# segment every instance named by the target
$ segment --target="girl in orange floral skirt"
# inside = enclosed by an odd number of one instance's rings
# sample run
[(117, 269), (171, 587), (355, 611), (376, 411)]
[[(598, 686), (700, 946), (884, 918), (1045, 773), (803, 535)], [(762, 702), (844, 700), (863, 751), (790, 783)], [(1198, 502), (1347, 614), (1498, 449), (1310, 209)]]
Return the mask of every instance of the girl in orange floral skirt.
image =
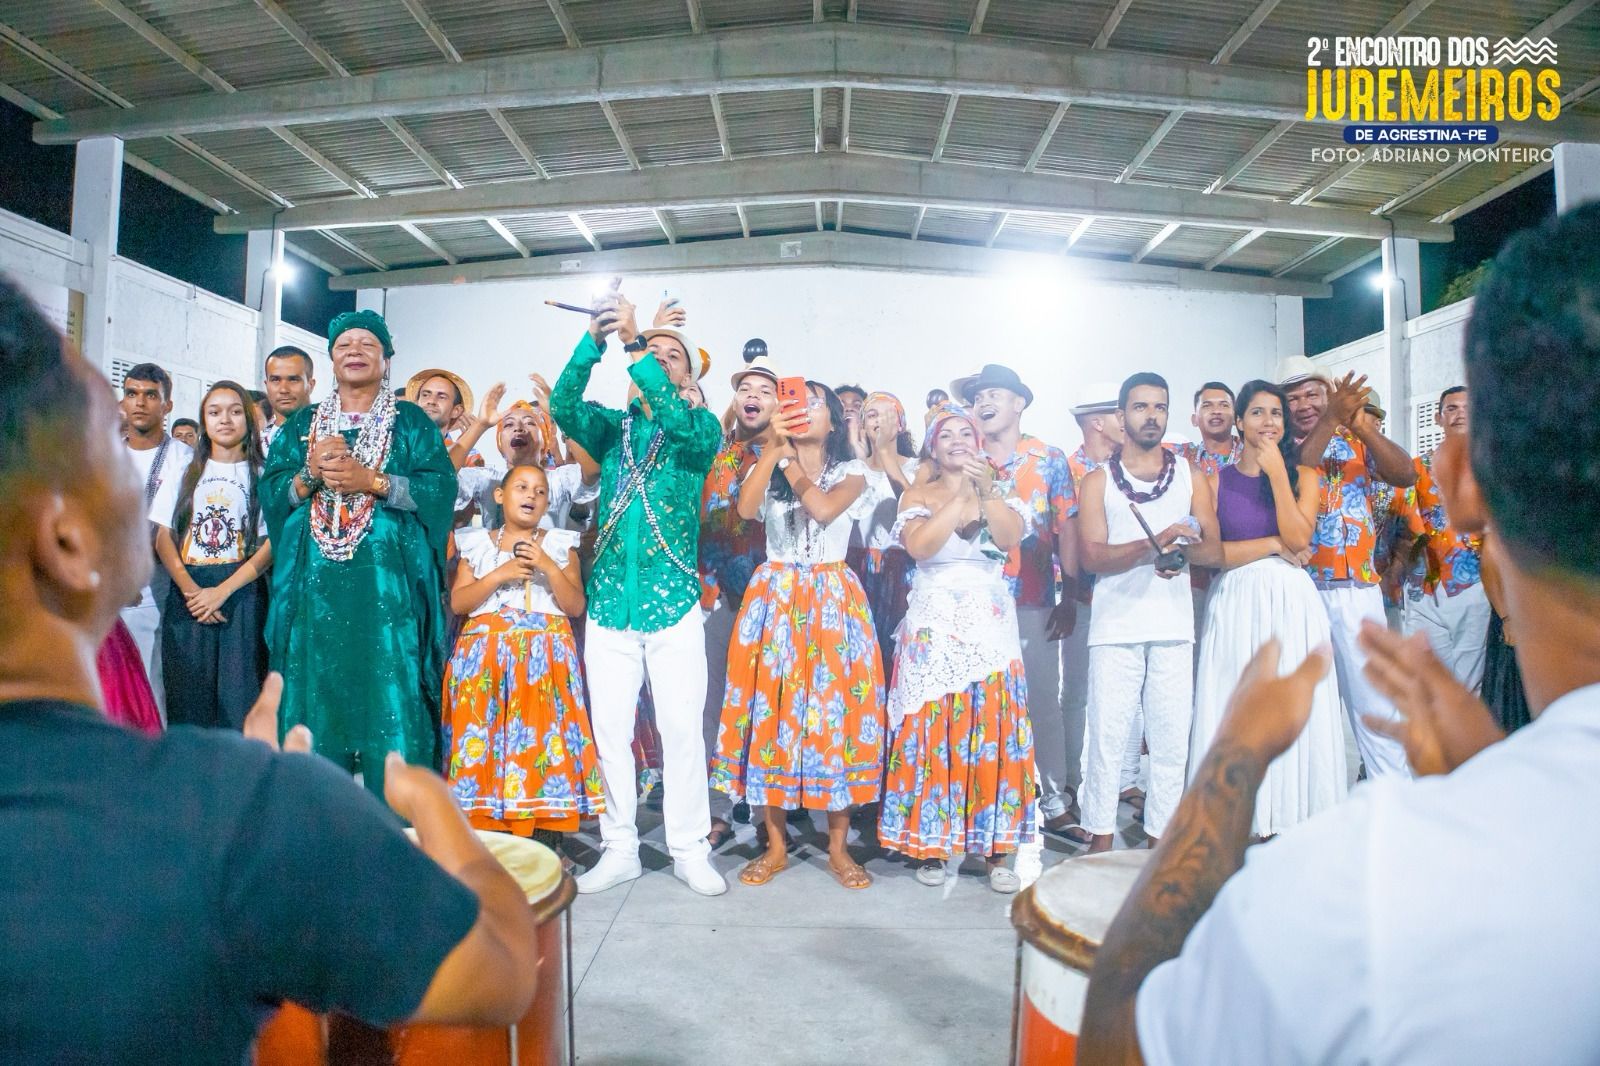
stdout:
[(451, 791), (475, 828), (537, 836), (553, 847), (560, 833), (576, 830), (580, 817), (598, 813), (603, 805), (603, 791), (590, 727), (575, 641), (568, 617), (581, 615), (585, 607), (575, 532), (538, 528), (550, 501), (547, 475), (540, 467), (523, 465), (509, 471), (494, 495), (505, 519), (501, 528), (459, 530), (455, 539), (461, 561), (450, 598), (453, 612), (467, 616), (447, 666), (444, 682), (443, 729)]
[(962, 853), (985, 856), (991, 889), (1008, 893), (1019, 889), (1017, 873), (1003, 865), (1004, 856), (1032, 837), (1035, 779), (1032, 734), (1014, 603), (1002, 573), (1007, 550), (1021, 541), (1026, 531), (1025, 507), (997, 489), (978, 425), (962, 408), (947, 404), (933, 413), (923, 451), (934, 465), (931, 478), (903, 493), (895, 534), (917, 564), (906, 614), (899, 630), (889, 716), (894, 735), (885, 783), (879, 830), (881, 845), (921, 861), (916, 879), (934, 887), (946, 881), (946, 861)]
[(740, 880), (753, 886), (766, 883), (786, 866), (785, 811), (799, 809), (827, 811), (830, 873), (847, 889), (867, 888), (872, 880), (846, 849), (850, 809), (879, 799), (885, 720), (882, 660), (862, 585), (843, 562), (866, 480), (861, 462), (852, 459), (842, 407), (832, 391), (817, 382), (807, 382), (808, 406), (781, 410), (770, 426), (771, 441), (742, 484), (737, 505), (742, 519), (765, 521), (768, 559), (752, 575), (730, 642), (724, 705), (712, 771), (712, 785), (739, 801), (766, 808), (767, 851), (742, 870)]

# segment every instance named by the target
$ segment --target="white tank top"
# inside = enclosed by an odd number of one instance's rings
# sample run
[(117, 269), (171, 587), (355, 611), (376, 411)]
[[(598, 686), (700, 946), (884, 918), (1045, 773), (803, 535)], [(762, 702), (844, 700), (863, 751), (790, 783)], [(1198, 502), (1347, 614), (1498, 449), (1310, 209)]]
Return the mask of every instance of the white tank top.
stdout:
[[(1159, 577), (1150, 561), (1122, 573), (1095, 578), (1088, 645), (1194, 640), (1193, 604), (1187, 569), (1172, 578)], [(1191, 464), (1179, 455), (1173, 478), (1167, 492), (1155, 500), (1137, 506), (1155, 535), (1192, 514)], [(1104, 488), (1104, 503), (1109, 545), (1118, 545), (1147, 539), (1129, 506), (1130, 501), (1115, 484), (1108, 462)], [(1155, 483), (1140, 480), (1124, 471), (1129, 486), (1141, 492), (1151, 492)]]

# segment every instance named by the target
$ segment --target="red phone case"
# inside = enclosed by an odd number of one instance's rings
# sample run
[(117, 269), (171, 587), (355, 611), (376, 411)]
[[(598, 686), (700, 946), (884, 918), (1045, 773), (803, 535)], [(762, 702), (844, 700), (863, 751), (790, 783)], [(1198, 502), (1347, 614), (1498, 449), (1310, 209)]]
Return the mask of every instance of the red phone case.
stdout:
[(803, 377), (793, 376), (778, 379), (777, 389), (780, 411), (787, 412), (797, 410), (806, 416), (804, 423), (796, 432), (804, 433), (809, 430), (810, 424), (808, 409), (810, 397)]

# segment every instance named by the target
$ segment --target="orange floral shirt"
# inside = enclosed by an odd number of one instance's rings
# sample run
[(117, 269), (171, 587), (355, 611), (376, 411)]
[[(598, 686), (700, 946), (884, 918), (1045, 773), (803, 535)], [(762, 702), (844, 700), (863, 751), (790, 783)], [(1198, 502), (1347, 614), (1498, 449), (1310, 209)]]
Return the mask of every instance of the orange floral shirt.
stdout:
[(745, 521), (738, 516), (737, 507), (740, 486), (759, 456), (760, 448), (751, 443), (738, 441), (729, 434), (713, 462), (702, 492), (698, 567), (702, 589), (701, 606), (708, 611), (714, 608), (723, 589), (735, 590), (734, 601), (739, 601), (755, 569), (765, 560), (766, 542), (764, 525), (759, 521)]
[(1416, 485), (1406, 491), (1396, 510), (1410, 539), (1423, 541), (1426, 569), (1423, 579), (1423, 593), (1431, 595), (1442, 587), (1448, 596), (1454, 596), (1480, 583), (1482, 536), (1459, 533), (1451, 527), (1436, 483), (1431, 474), (1432, 453), (1414, 460), (1417, 477)]
[(1367, 447), (1346, 428), (1340, 427), (1327, 444), (1320, 469), (1321, 498), (1312, 540), (1312, 557), (1307, 569), (1318, 586), (1351, 583), (1364, 586), (1380, 583), (1374, 562), (1378, 538), (1372, 499), (1380, 483)]

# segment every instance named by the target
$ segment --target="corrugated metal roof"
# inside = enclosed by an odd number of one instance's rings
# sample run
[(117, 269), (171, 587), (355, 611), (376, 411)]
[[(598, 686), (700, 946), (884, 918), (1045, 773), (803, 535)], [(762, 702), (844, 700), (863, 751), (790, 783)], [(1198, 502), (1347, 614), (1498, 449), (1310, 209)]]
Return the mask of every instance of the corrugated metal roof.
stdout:
[(1184, 3), (1134, 3), (1127, 11), (1110, 40), (1109, 48), (1156, 54), (1173, 55), (1208, 61), (1244, 22), (1258, 5), (1259, 0), (1184, 0)]
[(544, 167), (553, 175), (630, 169), (630, 164), (598, 103), (585, 102), (551, 107), (506, 110), (503, 114), (526, 142)]
[(668, 220), (679, 239), (718, 237), (737, 237), (743, 235), (737, 211), (730, 207), (709, 207), (666, 211)]
[(1405, 0), (1342, 0), (1334, 5), (1322, 0), (1283, 0), (1233, 56), (1231, 62), (1237, 65), (1260, 66), (1304, 72), (1308, 55), (1308, 37), (1362, 36), (1373, 35), (1405, 6)]
[(712, 161), (722, 158), (719, 138), (709, 97), (680, 97), (675, 98), (640, 100), (619, 100), (613, 106), (620, 122), (643, 166)]
[(969, 29), (974, 8), (972, 0), (858, 0), (858, 21), (902, 26), (923, 27), (938, 30), (964, 32)]
[(325, 76), (326, 72), (307, 51), (252, 0), (122, 0), (132, 10), (236, 88), (243, 89)]
[(905, 205), (881, 204), (848, 201), (843, 206), (843, 230), (850, 231), (897, 235), (909, 235), (916, 221), (918, 208)]
[(814, 148), (813, 103), (810, 91), (801, 90), (761, 93), (721, 93), (718, 98), (728, 130), (731, 149), (735, 156), (811, 152)]
[(1322, 238), (1287, 234), (1269, 233), (1252, 242), (1226, 260), (1226, 267), (1236, 270), (1271, 270), (1283, 265), (1304, 253), (1321, 242)]
[(1095, 178), (1115, 178), (1134, 157), (1165, 117), (1161, 112), (1073, 105), (1065, 114), (1063, 120), (1042, 156), (1037, 169), (1042, 172), (1055, 172)]
[(586, 44), (689, 33), (690, 27), (686, 4), (680, 0), (563, 0), (566, 12), (581, 41)]
[(984, 22), (984, 33), (1087, 45), (1093, 41), (1115, 5), (1115, 0), (993, 0)]
[(1162, 228), (1161, 224), (1117, 219), (1099, 219), (1079, 240), (1072, 250), (1078, 254), (1099, 254), (1121, 256), (1131, 256)]
[(442, 57), (414, 17), (397, 0), (278, 0), (280, 6), (317, 42), (353, 73), (364, 73), (382, 69), (440, 62)]
[(812, 16), (811, 0), (764, 0), (755, 3), (750, 0), (701, 0), (701, 8), (708, 29), (742, 28), (810, 21)]
[(294, 246), (328, 263), (347, 271), (363, 271), (371, 269), (370, 265), (346, 250), (341, 246), (315, 231), (305, 231), (292, 234), (289, 239)]
[(465, 185), (537, 176), (533, 170), (486, 112), (462, 112), (452, 114), (417, 116), (407, 120), (406, 128), (434, 157)]
[(665, 236), (653, 213), (649, 211), (598, 211), (582, 213), (581, 218), (605, 246), (626, 245), (644, 243), (664, 243)]
[(1331, 126), (1299, 125), (1280, 138), (1229, 184), (1229, 191), (1263, 194), (1286, 200), (1341, 165), (1337, 156), (1326, 160), (1313, 155), (1319, 149), (1344, 149), (1341, 131)]
[(345, 229), (339, 231), (342, 237), (390, 266), (415, 265), (439, 262), (438, 257), (429, 249), (408, 232), (397, 226)]
[(426, 0), (426, 10), (456, 50), (467, 60), (524, 51), (564, 48), (567, 42), (546, 0)]
[(1190, 226), (1182, 226), (1163, 242), (1146, 258), (1145, 262), (1193, 266), (1202, 264), (1208, 261), (1244, 235), (1245, 230)]
[(815, 207), (810, 201), (802, 203), (753, 205), (746, 208), (746, 214), (752, 234), (794, 232), (815, 230)]
[(499, 235), (485, 222), (478, 220), (458, 220), (445, 222), (419, 224), (420, 229), (460, 259), (498, 258), (518, 254), (514, 248)]
[(503, 224), (534, 252), (571, 251), (588, 251), (592, 248), (566, 215), (538, 215), (540, 216), (511, 217), (500, 219)]
[[(194, 135), (191, 140), (234, 166), (253, 179), (292, 201), (313, 197), (350, 194), (348, 187), (271, 133), (260, 129), (246, 129)], [(357, 177), (366, 177), (361, 168), (353, 167)]]
[[(347, 169), (377, 192), (392, 192), (437, 187), (441, 182), (402, 141), (376, 119), (295, 127), (293, 131), (337, 164)], [(296, 166), (317, 170), (314, 165), (295, 154)]]
[(943, 209), (929, 209), (925, 214), (920, 233), (921, 239), (949, 241), (965, 243), (981, 243), (986, 240), (994, 225), (995, 216), (993, 212)]
[(1132, 179), (1189, 188), (1204, 188), (1221, 175), (1273, 127), (1274, 123), (1264, 120), (1186, 113), (1166, 135), (1135, 173)]
[(949, 97), (937, 94), (890, 92), (863, 89), (852, 91), (850, 142), (852, 148), (905, 154), (927, 157), (932, 155)]
[(220, 170), (167, 139), (148, 139), (126, 142), (125, 150), (136, 155), (237, 210), (256, 207), (276, 205), (242, 185)]
[(1020, 168), (1027, 162), (1057, 109), (1055, 102), (967, 96), (963, 96), (958, 103), (951, 126), (943, 158), (950, 161)]

